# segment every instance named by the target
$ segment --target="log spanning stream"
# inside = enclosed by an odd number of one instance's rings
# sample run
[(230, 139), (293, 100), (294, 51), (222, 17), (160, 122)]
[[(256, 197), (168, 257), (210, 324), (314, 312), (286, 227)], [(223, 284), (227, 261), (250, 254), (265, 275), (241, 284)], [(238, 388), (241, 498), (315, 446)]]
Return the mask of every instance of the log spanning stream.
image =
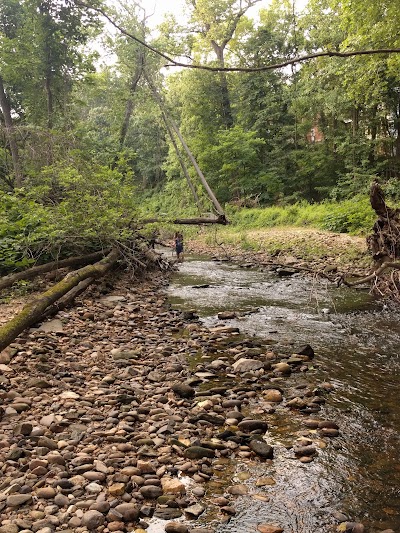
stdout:
[(174, 308), (195, 310), (207, 326), (221, 325), (216, 315), (220, 311), (233, 310), (239, 312), (239, 318), (223, 322), (231, 326), (238, 326), (244, 335), (257, 337), (275, 344), (273, 350), (293, 345), (293, 349), (308, 343), (315, 351), (315, 368), (306, 374), (300, 373), (290, 376), (294, 386), (302, 381), (329, 382), (336, 388), (323, 407), (322, 416), (336, 421), (340, 428), (340, 437), (331, 440), (312, 463), (305, 464), (293, 459), (286, 447), (299, 433), (302, 414), (278, 408), (271, 419), (268, 437), (275, 450), (273, 465), (259, 463), (233, 465), (220, 474), (219, 490), (222, 494), (225, 475), (227, 484), (244, 479), (249, 486), (261, 476), (274, 478), (275, 484), (263, 489), (269, 497), (269, 502), (253, 499), (251, 493), (239, 497), (235, 505), (237, 513), (229, 522), (218, 527), (217, 532), (249, 533), (261, 522), (279, 524), (287, 533), (323, 533), (335, 530), (342, 514), (352, 521), (361, 521), (370, 532), (378, 532), (389, 528), (400, 532), (400, 406), (399, 402), (400, 344), (400, 314), (372, 300), (367, 293), (342, 287), (338, 289), (321, 280), (312, 280), (297, 274), (289, 278), (280, 278), (273, 272), (196, 258), (192, 258), (181, 265), (170, 286), (170, 302)]

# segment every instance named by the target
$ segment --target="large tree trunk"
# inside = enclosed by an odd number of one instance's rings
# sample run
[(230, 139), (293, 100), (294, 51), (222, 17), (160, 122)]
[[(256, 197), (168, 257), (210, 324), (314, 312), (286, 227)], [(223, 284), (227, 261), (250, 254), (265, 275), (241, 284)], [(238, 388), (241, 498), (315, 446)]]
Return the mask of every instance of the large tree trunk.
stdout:
[(73, 257), (66, 259), (32, 267), (32, 268), (6, 276), (0, 279), (0, 290), (4, 289), (11, 286), (18, 281), (22, 280), (33, 279), (41, 274), (68, 267), (74, 267), (86, 265), (101, 260), (104, 255), (110, 251), (108, 250), (101, 252), (96, 252), (85, 256)]
[(77, 286), (81, 282), (89, 278), (97, 279), (109, 271), (116, 263), (120, 255), (119, 251), (114, 249), (107, 256), (97, 263), (93, 265), (88, 265), (74, 272), (70, 273), (61, 281), (40, 295), (35, 298), (24, 307), (20, 313), (7, 323), (0, 328), (0, 351), (7, 347), (15, 338), (27, 328), (38, 322), (42, 318), (43, 314), (50, 306)]
[[(221, 93), (221, 113), (223, 122), (227, 129), (230, 129), (234, 124), (230, 100), (227, 77), (225, 72), (222, 71), (218, 73), (220, 85)], [(211, 43), (215, 53), (220, 67), (223, 68), (225, 67), (224, 54), (224, 47), (219, 45), (212, 39)]]
[(11, 113), (11, 107), (8, 98), (6, 94), (2, 77), (0, 75), (0, 106), (1, 106), (4, 118), (6, 135), (10, 151), (12, 157), (14, 176), (14, 186), (18, 188), (22, 187), (22, 175), (18, 147), (15, 136), (15, 131)]

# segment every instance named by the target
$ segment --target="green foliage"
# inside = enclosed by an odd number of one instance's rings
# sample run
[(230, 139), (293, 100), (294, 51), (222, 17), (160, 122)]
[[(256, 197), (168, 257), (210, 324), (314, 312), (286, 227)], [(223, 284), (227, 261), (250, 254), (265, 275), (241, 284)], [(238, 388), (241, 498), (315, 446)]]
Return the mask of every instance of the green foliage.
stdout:
[(15, 194), (0, 194), (0, 267), (3, 271), (22, 268), (37, 260), (43, 262), (56, 257), (61, 257), (106, 247), (117, 240), (123, 240), (129, 237), (136, 217), (136, 196), (135, 189), (124, 181), (123, 176), (117, 171), (104, 167), (82, 163), (81, 168), (52, 165), (43, 169), (37, 178), (29, 183), (29, 188), (19, 191)]
[(367, 198), (361, 198), (340, 202), (324, 202), (320, 204), (310, 204), (303, 202), (285, 207), (270, 207), (254, 209), (228, 210), (228, 217), (238, 229), (255, 229), (270, 228), (280, 226), (309, 226), (332, 231), (355, 234), (365, 234), (370, 231), (376, 217)]

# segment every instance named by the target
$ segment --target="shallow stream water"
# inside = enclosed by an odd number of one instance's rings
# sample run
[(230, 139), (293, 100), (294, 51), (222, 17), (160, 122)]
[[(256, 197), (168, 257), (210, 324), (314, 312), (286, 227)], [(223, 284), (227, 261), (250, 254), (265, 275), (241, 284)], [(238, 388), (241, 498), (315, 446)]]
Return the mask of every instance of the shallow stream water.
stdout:
[[(226, 310), (240, 311), (240, 318), (223, 322), (231, 326), (238, 326), (243, 334), (275, 342), (277, 347), (291, 345), (295, 348), (308, 343), (314, 348), (316, 368), (307, 374), (297, 374), (290, 378), (295, 386), (299, 381), (318, 382), (327, 381), (336, 386), (323, 408), (323, 416), (339, 422), (341, 437), (331, 440), (311, 464), (303, 464), (293, 459), (285, 445), (292, 442), (301, 425), (295, 414), (279, 409), (269, 419), (269, 443), (274, 445), (275, 453), (272, 467), (259, 462), (221, 465), (221, 473), (213, 489), (222, 493), (225, 486), (233, 481), (248, 483), (250, 491), (248, 495), (239, 497), (235, 504), (238, 513), (227, 523), (218, 526), (218, 533), (250, 533), (261, 523), (279, 524), (286, 533), (323, 533), (333, 531), (340, 520), (337, 513), (344, 513), (349, 519), (362, 522), (371, 533), (390, 528), (400, 533), (400, 392), (399, 385), (400, 363), (400, 314), (375, 301), (364, 291), (336, 287), (323, 281), (296, 274), (289, 278), (279, 278), (276, 273), (198, 258), (190, 258), (178, 268), (169, 289), (171, 305), (175, 308), (196, 311), (207, 326), (221, 325), (216, 313)], [(255, 480), (261, 477), (273, 478), (275, 484), (255, 489)]]

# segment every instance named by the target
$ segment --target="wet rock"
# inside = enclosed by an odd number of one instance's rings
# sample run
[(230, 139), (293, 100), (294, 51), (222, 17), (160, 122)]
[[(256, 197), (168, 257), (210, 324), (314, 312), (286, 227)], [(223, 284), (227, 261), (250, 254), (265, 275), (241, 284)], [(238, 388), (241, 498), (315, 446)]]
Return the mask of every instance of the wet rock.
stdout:
[(188, 507), (184, 509), (185, 514), (188, 515), (189, 518), (196, 519), (205, 511), (205, 507), (200, 504), (196, 504)]
[(238, 373), (242, 373), (254, 371), (258, 370), (264, 367), (264, 363), (260, 361), (252, 359), (241, 358), (232, 365), (234, 371)]
[(273, 447), (266, 443), (265, 441), (256, 439), (252, 439), (249, 444), (249, 448), (259, 456), (265, 459), (272, 459), (273, 457)]
[(188, 533), (189, 531), (188, 527), (184, 524), (180, 522), (169, 522), (169, 523), (165, 525), (165, 529), (166, 533)]
[(316, 447), (312, 445), (309, 445), (305, 446), (298, 446), (294, 448), (294, 452), (296, 456), (300, 457), (313, 455), (317, 453)]
[(221, 507), (221, 512), (222, 512), (230, 516), (234, 516), (236, 513), (237, 512), (235, 508), (231, 506), (223, 506), (225, 507)]
[(282, 533), (285, 531), (281, 527), (270, 524), (260, 524), (257, 526), (257, 530), (261, 533)]
[(184, 451), (184, 456), (187, 458), (191, 459), (212, 458), (215, 456), (215, 452), (213, 450), (199, 446), (191, 446)]
[(319, 425), (319, 421), (314, 419), (305, 419), (303, 422), (306, 427), (312, 429), (317, 429)]
[(364, 525), (360, 523), (352, 522), (343, 522), (336, 528), (337, 532), (346, 533), (364, 533), (365, 529)]
[(243, 495), (248, 494), (249, 490), (249, 489), (246, 485), (242, 484), (236, 484), (238, 485), (234, 485), (227, 488), (227, 492), (230, 494), (235, 495)]
[(268, 426), (267, 422), (261, 420), (247, 419), (243, 419), (238, 425), (238, 427), (241, 431), (246, 432), (250, 432), (254, 431), (259, 430), (263, 432), (267, 432)]
[(167, 507), (166, 508), (162, 507), (157, 507), (154, 513), (154, 516), (163, 520), (171, 520), (179, 518), (183, 515), (181, 510), (177, 508)]
[(299, 355), (303, 355), (308, 357), (309, 359), (313, 359), (315, 355), (313, 348), (308, 344), (298, 349), (300, 350), (298, 350), (296, 353)]
[(322, 437), (329, 437), (331, 438), (339, 436), (339, 434), (340, 434), (338, 429), (324, 428), (320, 430), (319, 433), (321, 436)]
[(89, 531), (94, 530), (98, 528), (104, 524), (105, 520), (105, 518), (103, 514), (98, 511), (94, 510), (91, 510), (84, 513), (81, 521), (82, 525), (86, 527)]
[(331, 421), (323, 420), (325, 421), (320, 421), (318, 424), (318, 428), (321, 429), (334, 429), (338, 430), (339, 428), (339, 427), (336, 422)]

